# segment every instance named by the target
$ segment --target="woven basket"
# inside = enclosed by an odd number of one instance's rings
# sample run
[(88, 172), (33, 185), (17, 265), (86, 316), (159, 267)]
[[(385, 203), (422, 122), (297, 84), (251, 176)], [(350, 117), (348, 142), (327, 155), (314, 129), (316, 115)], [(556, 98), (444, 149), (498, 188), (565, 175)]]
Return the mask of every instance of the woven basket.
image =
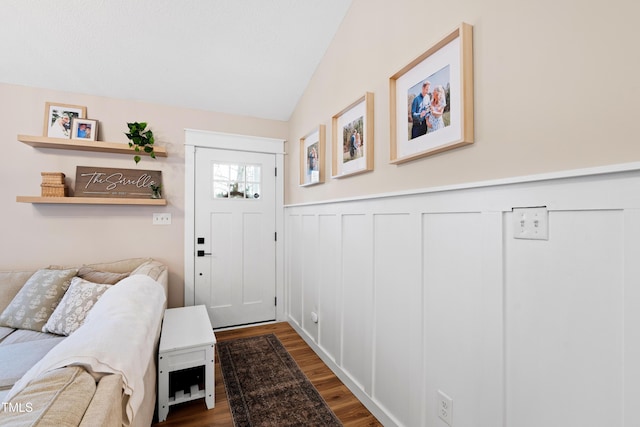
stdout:
[(47, 185), (51, 184), (56, 185), (64, 184), (65, 182), (65, 174), (60, 172), (41, 172), (42, 180), (42, 184), (47, 184)]
[(42, 197), (67, 197), (67, 187), (63, 184), (41, 184), (41, 193)]

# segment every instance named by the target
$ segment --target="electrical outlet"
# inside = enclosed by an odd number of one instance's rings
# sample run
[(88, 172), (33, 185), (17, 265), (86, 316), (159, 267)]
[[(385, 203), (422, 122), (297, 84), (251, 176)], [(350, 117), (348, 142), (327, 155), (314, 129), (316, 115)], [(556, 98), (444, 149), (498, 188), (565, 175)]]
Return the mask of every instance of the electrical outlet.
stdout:
[(170, 213), (153, 213), (153, 225), (171, 225), (172, 221)]
[(452, 399), (439, 389), (437, 395), (437, 410), (439, 418), (446, 422), (449, 426), (453, 426), (452, 421), (453, 402)]
[(548, 211), (546, 207), (534, 207), (530, 208), (513, 208), (513, 216), (514, 238), (519, 239), (548, 240)]

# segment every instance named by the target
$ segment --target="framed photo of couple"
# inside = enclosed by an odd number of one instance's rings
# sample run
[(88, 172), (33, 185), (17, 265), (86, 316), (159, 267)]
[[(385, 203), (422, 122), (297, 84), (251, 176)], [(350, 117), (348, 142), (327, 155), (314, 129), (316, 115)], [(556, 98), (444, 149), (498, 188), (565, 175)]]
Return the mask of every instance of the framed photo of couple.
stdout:
[(325, 154), (326, 126), (321, 124), (311, 132), (300, 139), (300, 186), (309, 186), (323, 183), (325, 179)]
[(373, 170), (373, 152), (374, 135), (373, 128), (373, 113), (374, 97), (373, 93), (367, 92), (365, 95), (347, 107), (332, 118), (332, 178), (339, 178), (353, 175)]
[(390, 93), (390, 163), (399, 164), (473, 143), (474, 139), (473, 118), (473, 59), (472, 26), (463, 22), (461, 25), (391, 77), (389, 81)]
[(67, 139), (70, 139), (72, 123), (73, 119), (84, 119), (86, 116), (87, 107), (81, 106), (57, 103), (47, 102), (45, 105), (45, 114), (43, 131), (43, 135), (47, 137)]

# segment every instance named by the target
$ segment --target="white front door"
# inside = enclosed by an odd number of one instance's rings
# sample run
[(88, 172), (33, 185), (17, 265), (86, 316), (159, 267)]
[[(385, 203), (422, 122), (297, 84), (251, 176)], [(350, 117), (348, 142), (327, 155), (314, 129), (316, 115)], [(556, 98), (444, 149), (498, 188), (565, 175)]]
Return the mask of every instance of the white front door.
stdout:
[(194, 293), (196, 305), (202, 304), (206, 305), (213, 327), (217, 328), (272, 320), (276, 319), (276, 199), (275, 154), (270, 154), (197, 147), (195, 153), (195, 233), (196, 241)]

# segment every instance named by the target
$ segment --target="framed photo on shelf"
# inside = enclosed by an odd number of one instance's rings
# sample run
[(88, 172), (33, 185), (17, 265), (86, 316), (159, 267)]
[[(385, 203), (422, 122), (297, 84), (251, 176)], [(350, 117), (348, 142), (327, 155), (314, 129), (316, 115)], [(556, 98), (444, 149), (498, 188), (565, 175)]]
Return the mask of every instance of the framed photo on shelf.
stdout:
[(72, 123), (71, 138), (75, 139), (91, 141), (97, 141), (98, 125), (98, 121), (89, 119), (73, 118)]
[(86, 116), (86, 106), (81, 106), (47, 102), (45, 105), (45, 115), (43, 131), (43, 135), (47, 137), (67, 139), (70, 139), (71, 133), (72, 120), (76, 118), (80, 118), (84, 119)]
[(390, 78), (390, 163), (399, 164), (469, 144), (474, 143), (473, 94), (473, 61), (472, 26), (463, 22), (461, 25), (399, 71)]
[(300, 186), (308, 186), (323, 183), (325, 178), (325, 155), (326, 129), (325, 125), (319, 125), (319, 127), (300, 139)]
[(373, 93), (367, 92), (365, 95), (332, 117), (332, 178), (339, 178), (353, 175), (373, 170), (374, 140), (373, 112), (374, 98)]

